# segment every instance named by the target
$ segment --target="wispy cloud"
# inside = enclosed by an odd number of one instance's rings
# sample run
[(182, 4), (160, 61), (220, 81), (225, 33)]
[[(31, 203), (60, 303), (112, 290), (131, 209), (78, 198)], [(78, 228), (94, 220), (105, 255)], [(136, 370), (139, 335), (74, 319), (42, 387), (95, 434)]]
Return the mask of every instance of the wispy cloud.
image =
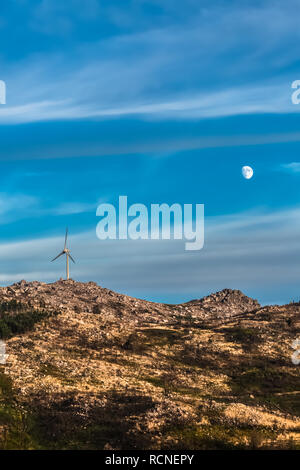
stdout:
[[(193, 8), (194, 14), (184, 18), (183, 25), (175, 20), (179, 4), (175, 8), (165, 7), (171, 14), (168, 21), (163, 22), (155, 29), (148, 27), (145, 33), (136, 26), (130, 33), (120, 33), (81, 45), (75, 44), (71, 55), (66, 52), (59, 54), (48, 53), (25, 58), (17, 64), (10, 64), (2, 67), (7, 84), (7, 107), (0, 107), (0, 123), (10, 123), (78, 119), (110, 119), (118, 117), (135, 116), (157, 119), (191, 119), (255, 113), (299, 113), (299, 108), (291, 103), (291, 79), (290, 73), (279, 73), (280, 67), (286, 67), (296, 61), (298, 52), (296, 45), (300, 37), (298, 25), (294, 13), (295, 2), (291, 1), (283, 5), (279, 2), (268, 2), (256, 6), (235, 4), (232, 8), (214, 4), (205, 8)], [(44, 0), (37, 10), (51, 26), (51, 17), (64, 18), (65, 7), (53, 8), (52, 2)], [(90, 1), (88, 11), (98, 8), (95, 2)]]
[[(34, 101), (21, 104), (25, 97), (20, 98), (20, 104), (11, 104), (8, 100), (8, 105), (0, 108), (0, 123), (20, 123), (57, 120), (90, 119), (107, 119), (133, 116), (148, 117), (155, 119), (187, 119), (220, 117), (244, 114), (279, 113), (298, 113), (299, 109), (291, 103), (291, 94), (289, 81), (285, 79), (275, 85), (270, 86), (269, 82), (262, 83), (260, 87), (249, 85), (230, 87), (224, 87), (220, 90), (195, 91), (177, 92), (168, 91), (160, 96), (151, 96), (147, 92), (139, 94), (136, 89), (136, 96), (130, 96), (121, 89), (123, 81), (118, 85), (119, 89), (111, 90), (112, 83), (103, 83), (103, 78), (99, 76), (101, 69), (106, 67), (100, 63), (96, 71), (89, 70), (90, 76), (84, 76), (83, 72), (74, 71), (72, 85), (62, 79), (56, 83), (56, 95), (55, 99), (46, 99), (47, 89), (51, 86), (46, 84), (43, 99), (38, 101), (38, 96), (34, 97)], [(98, 83), (103, 95), (94, 96), (82, 90), (88, 90), (89, 83), (94, 79)], [(122, 67), (119, 73), (124, 78)], [(139, 77), (132, 77), (134, 83)], [(16, 96), (13, 101), (19, 101)], [(221, 86), (216, 82), (216, 87)], [(42, 88), (40, 83), (37, 88)], [(13, 97), (14, 90), (10, 93)]]
[(36, 207), (37, 203), (37, 199), (35, 197), (23, 194), (14, 194), (0, 193), (0, 214), (1, 216), (10, 212), (15, 211), (21, 211), (30, 208)]
[(39, 198), (25, 194), (16, 194), (0, 193), (0, 224), (5, 224), (22, 219), (43, 217), (48, 216), (53, 216), (74, 215), (89, 212), (95, 212), (97, 207), (97, 202), (93, 203), (79, 202), (65, 202), (55, 207), (43, 206), (42, 202)]
[(80, 214), (80, 213), (96, 211), (97, 204), (84, 203), (78, 202), (70, 202), (68, 203), (66, 202), (53, 209), (51, 212), (54, 214), (59, 215), (63, 215)]
[(16, 220), (25, 218), (25, 217), (33, 214), (37, 210), (39, 202), (36, 197), (24, 194), (18, 194), (0, 193), (0, 224), (5, 224), (10, 223)]
[(79, 19), (93, 21), (101, 12), (100, 3), (96, 0), (86, 0), (82, 2), (79, 0), (64, 0), (63, 2), (50, 0), (42, 0), (36, 4), (32, 10), (32, 15), (30, 25), (33, 29), (48, 35), (59, 34), (63, 35), (74, 32), (74, 22)]
[(281, 169), (287, 172), (294, 173), (300, 173), (300, 162), (290, 162), (292, 163), (282, 164), (280, 165), (280, 169)]
[(123, 141), (122, 137), (115, 142), (109, 139), (99, 139), (99, 142), (81, 141), (75, 144), (72, 140), (68, 140), (63, 144), (51, 141), (43, 143), (37, 148), (36, 146), (22, 149), (14, 149), (8, 154), (5, 152), (0, 153), (0, 160), (4, 161), (21, 160), (52, 159), (90, 157), (108, 156), (113, 155), (158, 154), (173, 154), (177, 152), (201, 149), (234, 147), (255, 146), (268, 144), (291, 143), (295, 143), (300, 142), (300, 132), (281, 132), (273, 133), (265, 132), (260, 134), (259, 133), (231, 135), (221, 135), (197, 137), (188, 136), (188, 137), (174, 135), (168, 136), (154, 135), (152, 139), (140, 139), (132, 141)]
[(300, 109), (290, 104), (290, 90), (286, 82), (276, 86), (271, 87), (267, 84), (259, 88), (244, 87), (224, 90), (219, 92), (209, 92), (191, 95), (184, 98), (174, 97), (168, 101), (153, 101), (146, 97), (142, 99), (138, 98), (135, 103), (125, 103), (121, 106), (113, 106), (113, 103), (99, 104), (84, 102), (80, 103), (73, 99), (35, 102), (17, 106), (9, 106), (5, 108), (0, 108), (0, 123), (21, 123), (41, 121), (82, 119), (99, 119), (134, 116), (175, 119), (208, 118), (248, 114), (275, 113), (297, 113)]

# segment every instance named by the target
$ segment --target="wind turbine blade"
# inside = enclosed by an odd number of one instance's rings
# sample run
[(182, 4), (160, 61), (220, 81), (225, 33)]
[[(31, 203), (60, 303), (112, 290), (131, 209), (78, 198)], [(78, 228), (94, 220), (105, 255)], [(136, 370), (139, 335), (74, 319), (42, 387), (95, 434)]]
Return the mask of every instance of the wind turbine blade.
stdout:
[(70, 254), (69, 252), (68, 255), (75, 265), (75, 262), (71, 255)]
[(68, 227), (66, 228), (65, 241), (64, 248), (66, 248), (67, 242), (68, 231)]
[(54, 261), (55, 260), (64, 254), (63, 250), (60, 254), (59, 254), (53, 259), (50, 261)]

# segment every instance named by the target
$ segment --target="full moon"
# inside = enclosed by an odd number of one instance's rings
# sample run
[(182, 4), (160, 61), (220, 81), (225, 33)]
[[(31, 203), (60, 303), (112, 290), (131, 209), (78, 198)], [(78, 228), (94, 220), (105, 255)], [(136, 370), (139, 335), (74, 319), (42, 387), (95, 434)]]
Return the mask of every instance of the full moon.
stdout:
[(249, 166), (243, 166), (242, 169), (242, 174), (245, 179), (251, 179), (253, 175), (253, 169)]

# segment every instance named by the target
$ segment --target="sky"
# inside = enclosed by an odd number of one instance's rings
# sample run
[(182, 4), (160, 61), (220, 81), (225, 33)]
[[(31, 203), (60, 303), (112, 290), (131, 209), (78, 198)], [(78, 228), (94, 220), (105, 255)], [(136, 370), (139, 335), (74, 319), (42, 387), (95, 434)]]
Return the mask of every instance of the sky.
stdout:
[[(22, 279), (53, 282), (64, 275), (64, 260), (50, 261), (63, 248), (65, 227), (69, 227), (69, 244), (76, 264), (71, 266), (71, 278), (81, 281), (94, 281), (105, 287), (140, 298), (171, 303), (187, 301), (226, 288), (239, 289), (263, 303), (287, 303), (300, 298), (300, 152), (299, 106), (292, 103), (292, 82), (300, 78), (298, 1), (172, 0), (6, 0), (0, 9), (0, 79), (5, 81), (7, 90), (6, 105), (0, 105), (0, 285), (7, 285)], [(205, 204), (205, 241), (203, 250), (186, 252), (182, 240), (99, 240), (96, 235), (98, 203), (117, 204), (119, 195), (127, 195), (129, 204)], [(243, 164), (254, 168), (254, 178), (246, 180), (240, 175)]]

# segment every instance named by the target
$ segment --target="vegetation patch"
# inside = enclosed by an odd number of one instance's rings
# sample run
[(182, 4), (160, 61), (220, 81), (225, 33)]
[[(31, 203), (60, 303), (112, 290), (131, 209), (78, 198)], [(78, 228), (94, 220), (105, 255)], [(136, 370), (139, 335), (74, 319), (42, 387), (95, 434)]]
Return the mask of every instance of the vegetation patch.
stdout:
[(234, 327), (236, 328), (224, 329), (224, 333), (227, 341), (240, 343), (245, 349), (249, 350), (253, 350), (255, 347), (263, 342), (261, 335), (254, 329), (250, 328)]
[(274, 439), (274, 434), (266, 430), (254, 430), (250, 428), (241, 430), (234, 427), (230, 427), (220, 424), (209, 424), (207, 425), (196, 426), (194, 425), (185, 427), (184, 429), (179, 428), (171, 430), (165, 437), (166, 441), (164, 448), (167, 450), (183, 450), (187, 449), (194, 450), (245, 450), (254, 449), (252, 450), (264, 449), (265, 443), (268, 439)]
[(259, 368), (253, 367), (237, 373), (231, 376), (233, 386), (233, 390), (237, 393), (245, 392), (250, 393), (259, 393), (263, 394), (281, 392), (290, 392), (300, 390), (300, 377), (292, 374), (288, 371), (266, 365)]
[(267, 404), (270, 408), (274, 408), (278, 409), (283, 412), (288, 413), (300, 417), (300, 393), (287, 392), (279, 395), (274, 394), (266, 395), (263, 399), (264, 404)]
[(19, 303), (13, 300), (14, 301), (0, 303), (0, 339), (8, 339), (16, 335), (25, 333), (34, 329), (35, 324), (41, 321), (46, 318), (55, 314), (54, 312), (49, 313), (48, 311), (44, 310), (39, 310), (29, 309), (28, 305), (26, 304)]
[(29, 431), (30, 425), (30, 416), (24, 408), (19, 405), (15, 396), (11, 380), (4, 372), (2, 368), (0, 371), (0, 450), (23, 450), (38, 449), (38, 447), (32, 438)]
[(54, 397), (50, 407), (41, 405), (34, 409), (34, 424), (33, 434), (44, 449), (83, 450), (96, 450), (103, 449), (107, 446), (120, 449), (134, 449), (149, 448), (149, 436), (145, 436), (140, 433), (135, 433), (135, 423), (138, 416), (143, 414), (153, 407), (152, 398), (138, 393), (133, 390), (125, 394), (112, 391), (105, 397), (105, 404), (100, 398), (98, 402), (86, 409), (72, 394)]
[(180, 341), (185, 332), (171, 329), (155, 328), (148, 328), (142, 330), (143, 334), (146, 336), (147, 342), (151, 344), (160, 346), (169, 345), (173, 345), (179, 341)]

